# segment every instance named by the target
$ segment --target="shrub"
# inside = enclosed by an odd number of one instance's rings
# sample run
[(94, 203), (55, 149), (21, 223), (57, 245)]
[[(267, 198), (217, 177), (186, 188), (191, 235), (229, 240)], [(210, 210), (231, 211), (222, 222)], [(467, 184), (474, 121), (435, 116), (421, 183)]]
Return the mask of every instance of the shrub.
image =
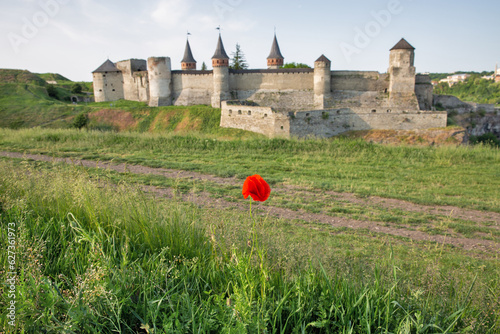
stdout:
[(491, 133), (487, 133), (480, 136), (471, 136), (469, 140), (470, 144), (476, 145), (481, 143), (487, 145), (489, 145), (495, 147), (500, 147), (500, 141), (496, 135), (490, 132)]
[(80, 129), (86, 126), (88, 126), (87, 125), (89, 121), (88, 114), (84, 112), (82, 112), (76, 116), (73, 122), (73, 127)]
[(83, 89), (83, 88), (79, 83), (75, 83), (71, 88), (71, 92), (75, 94), (81, 94)]

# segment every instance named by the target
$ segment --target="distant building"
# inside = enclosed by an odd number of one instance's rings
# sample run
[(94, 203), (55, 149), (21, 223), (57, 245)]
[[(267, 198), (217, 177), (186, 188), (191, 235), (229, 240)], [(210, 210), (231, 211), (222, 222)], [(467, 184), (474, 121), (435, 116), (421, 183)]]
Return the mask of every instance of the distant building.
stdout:
[(468, 74), (454, 74), (456, 75), (449, 76), (446, 78), (439, 81), (441, 82), (445, 82), (449, 84), (449, 86), (451, 86), (459, 82), (463, 82), (472, 75)]
[(56, 85), (57, 83), (57, 81), (51, 80), (47, 80), (47, 82), (46, 80), (47, 84)]
[(500, 82), (500, 70), (498, 68), (498, 63), (495, 67), (495, 69), (492, 75), (487, 76), (483, 76), (480, 78), (488, 80), (492, 80), (496, 82)]

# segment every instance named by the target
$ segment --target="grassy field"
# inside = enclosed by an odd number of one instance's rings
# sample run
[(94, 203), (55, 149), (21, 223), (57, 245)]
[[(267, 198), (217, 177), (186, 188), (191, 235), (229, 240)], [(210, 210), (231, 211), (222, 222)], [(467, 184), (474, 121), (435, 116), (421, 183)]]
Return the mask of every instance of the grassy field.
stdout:
[(35, 153), (59, 156), (118, 162), (193, 171), (225, 177), (245, 177), (251, 173), (259, 173), (272, 184), (284, 183), (321, 189), (355, 193), (362, 196), (374, 195), (407, 200), (417, 203), (437, 205), (448, 205), (500, 212), (500, 176), (499, 172), (500, 150), (487, 147), (415, 147), (405, 146), (391, 147), (367, 143), (361, 140), (336, 139), (330, 140), (290, 140), (276, 139), (222, 140), (216, 136), (205, 135), (145, 134), (135, 133), (91, 132), (72, 130), (0, 130), (0, 150)]
[[(498, 244), (500, 236), (496, 222), (456, 219), (444, 215), (352, 203), (325, 197), (328, 191), (352, 193), (361, 200), (374, 195), (432, 205), (446, 205), (500, 213), (500, 150), (488, 147), (395, 147), (370, 144), (356, 140), (270, 140), (250, 136), (245, 140), (235, 139), (232, 133), (176, 135), (45, 129), (1, 130), (0, 150), (42, 154), (104, 161), (198, 172), (231, 179), (229, 183), (206, 182), (151, 174), (139, 174), (25, 159), (0, 158), (1, 244), (8, 245), (8, 224), (15, 224), (18, 282), (17, 330), (26, 332), (227, 333), (498, 333), (500, 324), (500, 270), (498, 252), (489, 252), (418, 240), (361, 229), (341, 228), (306, 220), (293, 220), (253, 214), (238, 207), (249, 203), (241, 199), (241, 186), (245, 176), (258, 173), (270, 182), (273, 192), (268, 202), (253, 206), (254, 213), (264, 212), (267, 206), (313, 213), (326, 212), (334, 217), (371, 221), (439, 234), (443, 225), (466, 238), (488, 240)], [(222, 209), (183, 200), (187, 196), (203, 196), (208, 203), (223, 200), (228, 204)], [(157, 197), (141, 187), (152, 186), (173, 190), (172, 198)], [(9, 298), (5, 288), (0, 303), (5, 311)], [(0, 257), (5, 269), (9, 260), (5, 251)], [(10, 328), (5, 317), (0, 326)], [(281, 187), (294, 192), (273, 191)]]

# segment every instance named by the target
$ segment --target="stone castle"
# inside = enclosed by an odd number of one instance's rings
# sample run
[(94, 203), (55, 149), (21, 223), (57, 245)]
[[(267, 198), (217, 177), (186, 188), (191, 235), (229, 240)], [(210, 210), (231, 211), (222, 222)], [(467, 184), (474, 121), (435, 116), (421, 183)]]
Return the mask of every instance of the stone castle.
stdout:
[(331, 60), (323, 55), (316, 60), (313, 68), (300, 68), (288, 69), (282, 68), (284, 60), (275, 34), (267, 61), (268, 69), (256, 69), (234, 70), (229, 68), (229, 60), (220, 33), (212, 60), (213, 70), (198, 70), (188, 40), (180, 70), (172, 70), (170, 57), (151, 57), (147, 60), (131, 59), (113, 63), (109, 59), (93, 72), (95, 102), (112, 101), (120, 99), (148, 102), (150, 106), (187, 105), (205, 104), (221, 109), (221, 126), (243, 129), (265, 134), (270, 137), (331, 137), (347, 131), (375, 129), (402, 130), (425, 129), (446, 126), (447, 116), (445, 112), (432, 111), (433, 90), (430, 77), (426, 75), (417, 75), (414, 65), (414, 49), (405, 39), (401, 39), (390, 51), (388, 73), (369, 71), (331, 71)]

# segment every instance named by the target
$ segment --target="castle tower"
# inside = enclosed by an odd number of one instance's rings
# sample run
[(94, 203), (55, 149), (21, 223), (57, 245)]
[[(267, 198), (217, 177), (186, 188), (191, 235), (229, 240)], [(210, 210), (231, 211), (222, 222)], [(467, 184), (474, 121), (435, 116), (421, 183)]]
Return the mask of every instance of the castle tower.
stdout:
[(149, 106), (155, 107), (162, 106), (167, 106), (172, 104), (171, 89), (171, 61), (169, 57), (149, 57), (147, 63), (148, 68), (149, 88), (150, 97), (149, 100)]
[(277, 69), (284, 65), (284, 57), (282, 56), (277, 40), (276, 35), (275, 33), (273, 42), (269, 56), (267, 58), (267, 63), (268, 69)]
[(390, 51), (390, 62), (388, 72), (390, 76), (389, 89), (391, 103), (408, 107), (414, 107), (418, 108), (418, 104), (415, 95), (415, 80), (416, 70), (414, 66), (414, 52), (415, 48), (408, 43), (403, 37)]
[(493, 76), (495, 83), (496, 83), (500, 82), (500, 71), (498, 69), (498, 65), (497, 63), (495, 67), (495, 71), (493, 75)]
[(326, 109), (328, 100), (331, 100), (331, 61), (323, 55), (315, 61), (314, 66), (314, 105), (315, 109)]
[(182, 58), (181, 63), (181, 69), (184, 70), (196, 70), (196, 63), (197, 63), (192, 54), (192, 53), (189, 42), (187, 39), (183, 60)]
[(220, 32), (218, 42), (215, 53), (212, 58), (213, 74), (213, 93), (211, 101), (212, 107), (217, 108), (221, 108), (221, 101), (228, 100), (229, 98), (229, 59), (223, 45)]
[(100, 66), (93, 72), (93, 82), (95, 102), (115, 101), (124, 98), (123, 81), (123, 74), (120, 69), (117, 68), (115, 64), (108, 59)]

